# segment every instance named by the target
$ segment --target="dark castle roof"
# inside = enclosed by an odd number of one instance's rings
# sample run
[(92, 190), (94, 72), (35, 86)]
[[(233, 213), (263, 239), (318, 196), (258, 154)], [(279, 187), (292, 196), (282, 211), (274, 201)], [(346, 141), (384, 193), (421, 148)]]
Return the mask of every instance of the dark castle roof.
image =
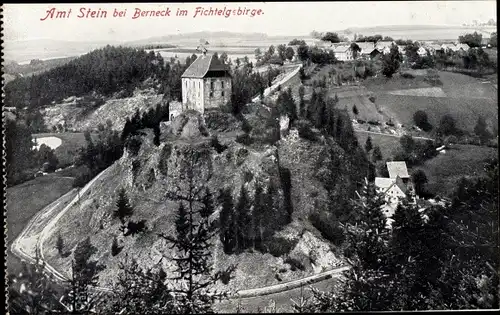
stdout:
[(214, 58), (213, 54), (207, 55), (203, 54), (197, 58), (186, 70), (183, 74), (181, 78), (202, 78), (206, 77), (208, 72), (216, 71), (218, 72), (223, 71), (228, 73), (230, 69), (228, 65), (224, 65), (218, 58)]

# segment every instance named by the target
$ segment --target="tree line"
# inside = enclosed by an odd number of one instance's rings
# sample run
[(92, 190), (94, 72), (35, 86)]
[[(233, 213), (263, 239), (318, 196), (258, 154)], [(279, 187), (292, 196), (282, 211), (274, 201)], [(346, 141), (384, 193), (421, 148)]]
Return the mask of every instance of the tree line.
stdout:
[(57, 103), (70, 96), (83, 96), (93, 93), (107, 97), (121, 92), (122, 96), (128, 96), (148, 78), (152, 78), (161, 82), (161, 93), (167, 93), (174, 98), (180, 98), (180, 76), (186, 68), (179, 63), (165, 63), (160, 54), (155, 55), (153, 51), (147, 52), (143, 49), (139, 49), (127, 47), (108, 46), (98, 49), (41, 74), (16, 79), (5, 85), (5, 101), (7, 106), (37, 108), (56, 102)]

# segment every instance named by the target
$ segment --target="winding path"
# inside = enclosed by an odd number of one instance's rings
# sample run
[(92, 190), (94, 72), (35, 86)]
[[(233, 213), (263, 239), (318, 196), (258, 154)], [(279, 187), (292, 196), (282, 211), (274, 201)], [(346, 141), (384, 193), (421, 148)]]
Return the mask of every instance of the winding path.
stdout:
[[(69, 211), (72, 206), (79, 201), (80, 196), (86, 193), (91, 187), (106, 171), (106, 169), (95, 177), (78, 192), (75, 188), (55, 201), (37, 213), (14, 241), (11, 246), (11, 252), (22, 260), (32, 264), (36, 262), (36, 256), (38, 256), (41, 262), (45, 262), (45, 271), (49, 274), (53, 276), (56, 281), (64, 282), (68, 280), (68, 277), (56, 269), (45, 261), (43, 248), (45, 240), (53, 230), (60, 218)], [(340, 276), (342, 272), (348, 270), (349, 266), (340, 267), (303, 278), (279, 284), (258, 288), (237, 291), (230, 299), (248, 298), (272, 294), (291, 290), (306, 285), (319, 282), (336, 277)], [(75, 193), (78, 193), (71, 201), (60, 210), (65, 200)], [(111, 288), (97, 287), (95, 289), (102, 292), (112, 292)], [(42, 227), (41, 231), (36, 231)]]

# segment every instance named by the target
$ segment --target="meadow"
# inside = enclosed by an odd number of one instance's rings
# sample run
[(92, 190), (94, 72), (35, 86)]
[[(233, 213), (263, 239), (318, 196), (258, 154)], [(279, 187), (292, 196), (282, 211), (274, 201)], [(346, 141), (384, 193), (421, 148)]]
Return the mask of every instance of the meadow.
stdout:
[(498, 157), (498, 149), (483, 146), (463, 145), (454, 145), (452, 149), (446, 150), (445, 154), (440, 154), (432, 159), (428, 160), (422, 165), (415, 168), (422, 169), (426, 174), (428, 179), (427, 188), (430, 191), (439, 195), (448, 196), (454, 191), (457, 183), (462, 176), (469, 177), (479, 176), (484, 174), (484, 161), (489, 158)]

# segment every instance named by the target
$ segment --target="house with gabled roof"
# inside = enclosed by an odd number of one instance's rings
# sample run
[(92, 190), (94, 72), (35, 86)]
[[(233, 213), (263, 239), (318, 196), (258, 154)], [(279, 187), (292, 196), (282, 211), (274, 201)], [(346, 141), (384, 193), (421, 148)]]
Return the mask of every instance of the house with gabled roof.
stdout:
[(344, 61), (353, 60), (353, 53), (351, 47), (348, 45), (342, 45), (335, 47), (333, 50), (336, 59)]
[(399, 176), (405, 183), (409, 180), (410, 176), (409, 176), (406, 164), (406, 162), (402, 161), (394, 161), (390, 162), (387, 162), (386, 165), (389, 173), (389, 177), (393, 179), (395, 179)]
[(366, 57), (370, 55), (370, 54), (375, 48), (375, 43), (373, 42), (356, 42), (356, 43), (360, 49), (359, 53), (357, 54), (360, 56)]
[(206, 49), (202, 48), (202, 54), (193, 61), (181, 76), (182, 86), (182, 111), (192, 109), (203, 113), (207, 109), (219, 107), (228, 103), (231, 97), (232, 82), (230, 72), (230, 67), (224, 64), (212, 54), (207, 54)]
[(406, 198), (410, 198), (412, 202), (416, 202), (413, 185), (409, 181), (410, 177), (406, 165), (405, 161), (395, 161), (386, 163), (389, 174), (389, 178), (381, 177), (376, 177), (374, 182), (376, 189), (379, 194), (383, 194), (386, 203), (382, 209), (383, 213), (388, 217), (390, 217), (394, 214), (395, 210), (402, 199)]
[(462, 50), (466, 52), (468, 52), (470, 48), (470, 46), (468, 44), (464, 43), (459, 43), (461, 44), (457, 44), (456, 46), (458, 50)]

